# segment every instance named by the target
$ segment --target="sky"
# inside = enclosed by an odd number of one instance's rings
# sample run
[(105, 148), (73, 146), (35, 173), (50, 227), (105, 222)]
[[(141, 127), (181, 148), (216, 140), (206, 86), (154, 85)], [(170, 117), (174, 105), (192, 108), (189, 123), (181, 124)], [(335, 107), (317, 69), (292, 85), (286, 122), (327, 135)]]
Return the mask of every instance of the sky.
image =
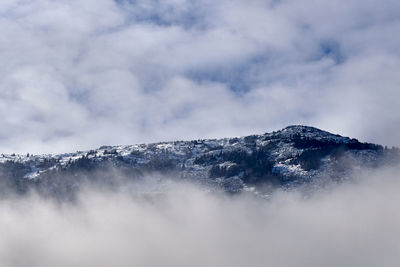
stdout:
[(400, 74), (400, 2), (396, 0), (344, 0), (328, 1), (306, 0), (218, 0), (162, 0), (1, 0), (0, 8), (0, 153), (57, 153), (96, 148), (103, 145), (132, 144), (149, 142), (248, 135), (274, 131), (293, 124), (309, 125), (340, 134), (379, 144), (400, 146), (398, 135), (400, 128)]

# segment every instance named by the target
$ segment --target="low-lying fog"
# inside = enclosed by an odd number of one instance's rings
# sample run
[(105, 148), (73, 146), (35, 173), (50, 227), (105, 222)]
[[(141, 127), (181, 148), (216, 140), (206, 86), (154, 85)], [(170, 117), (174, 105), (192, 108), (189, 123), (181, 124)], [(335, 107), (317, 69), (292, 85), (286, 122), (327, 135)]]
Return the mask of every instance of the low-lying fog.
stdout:
[(400, 184), (398, 168), (390, 168), (382, 170), (358, 172), (351, 182), (336, 186), (307, 198), (296, 192), (278, 192), (269, 201), (247, 195), (228, 196), (221, 193), (211, 194), (187, 184), (177, 184), (168, 188), (165, 193), (140, 195), (112, 190), (95, 190), (88, 188), (80, 193), (78, 201), (60, 203), (34, 195), (9, 197), (0, 201), (0, 266), (38, 266), (42, 267), (83, 266), (87, 267), (114, 266), (268, 266), (276, 267), (283, 266), (352, 266), (400, 266)]

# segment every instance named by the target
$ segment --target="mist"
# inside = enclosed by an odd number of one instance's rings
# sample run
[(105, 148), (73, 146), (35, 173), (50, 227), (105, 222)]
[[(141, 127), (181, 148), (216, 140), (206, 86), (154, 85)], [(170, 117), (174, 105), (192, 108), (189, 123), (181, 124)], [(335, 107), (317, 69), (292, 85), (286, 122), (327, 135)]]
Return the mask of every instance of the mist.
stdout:
[(140, 194), (140, 185), (130, 185), (112, 189), (105, 187), (87, 187), (79, 191), (76, 201), (56, 201), (34, 193), (24, 196), (10, 196), (0, 200), (0, 266), (221, 266), (399, 266), (398, 253), (400, 249), (400, 216), (397, 205), (400, 201), (398, 167), (391, 167), (373, 171), (359, 170), (345, 183), (328, 187), (324, 190), (307, 196), (297, 191), (278, 191), (268, 200), (247, 194), (233, 195), (222, 193), (211, 193), (196, 185), (185, 183), (169, 182), (162, 191), (150, 190)]

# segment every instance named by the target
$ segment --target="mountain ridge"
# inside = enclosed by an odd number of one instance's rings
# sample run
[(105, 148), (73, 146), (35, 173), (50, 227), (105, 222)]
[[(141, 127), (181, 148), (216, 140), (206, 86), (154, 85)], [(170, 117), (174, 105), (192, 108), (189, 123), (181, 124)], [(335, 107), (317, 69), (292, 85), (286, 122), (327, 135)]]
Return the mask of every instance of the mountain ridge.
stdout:
[(59, 195), (78, 187), (81, 179), (98, 181), (111, 180), (109, 170), (116, 170), (129, 180), (137, 180), (150, 175), (172, 176), (179, 180), (194, 182), (213, 190), (221, 190), (234, 193), (270, 186), (288, 189), (317, 182), (323, 177), (339, 181), (344, 178), (355, 168), (373, 168), (385, 164), (389, 158), (398, 160), (400, 154), (398, 148), (388, 149), (379, 145), (360, 142), (356, 139), (333, 134), (314, 127), (301, 125), (292, 125), (275, 132), (240, 137), (213, 139), (201, 139), (189, 141), (176, 141), (145, 144), (114, 146), (102, 146), (97, 149), (52, 155), (12, 155), (0, 155), (0, 172), (1, 180), (19, 192), (25, 192), (33, 188)]

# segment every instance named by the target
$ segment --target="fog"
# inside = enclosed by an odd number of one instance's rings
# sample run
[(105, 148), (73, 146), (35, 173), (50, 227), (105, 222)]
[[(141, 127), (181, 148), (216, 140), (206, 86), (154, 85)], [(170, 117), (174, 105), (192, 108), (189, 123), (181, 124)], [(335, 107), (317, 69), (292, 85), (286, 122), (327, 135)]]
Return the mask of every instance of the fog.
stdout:
[(399, 168), (387, 168), (373, 171), (359, 171), (345, 183), (331, 186), (310, 196), (294, 191), (288, 192), (278, 191), (268, 200), (248, 195), (227, 195), (223, 193), (209, 193), (194, 185), (170, 182), (161, 193), (148, 191), (142, 194), (128, 186), (118, 189), (101, 189), (92, 187), (81, 190), (77, 200), (72, 202), (58, 202), (33, 193), (26, 196), (10, 196), (0, 201), (0, 266), (149, 266), (353, 266), (399, 266), (400, 238), (400, 214), (398, 210), (400, 183), (398, 172)]

